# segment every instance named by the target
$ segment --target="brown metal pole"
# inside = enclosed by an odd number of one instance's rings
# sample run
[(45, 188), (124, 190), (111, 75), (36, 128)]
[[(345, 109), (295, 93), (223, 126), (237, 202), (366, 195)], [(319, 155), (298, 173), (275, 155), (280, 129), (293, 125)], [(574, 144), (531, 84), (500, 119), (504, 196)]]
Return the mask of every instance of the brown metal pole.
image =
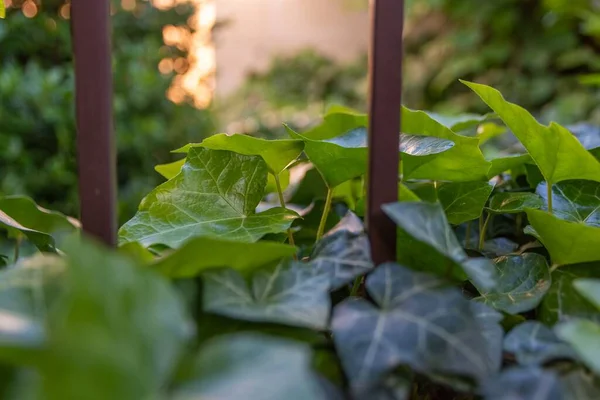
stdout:
[(371, 0), (371, 27), (372, 33), (369, 60), (370, 82), (369, 113), (369, 163), (367, 209), (367, 228), (371, 243), (373, 260), (377, 263), (396, 260), (396, 225), (381, 211), (381, 205), (398, 201), (398, 185), (400, 125), (402, 74), (402, 44), (404, 0)]
[(81, 221), (85, 231), (111, 246), (116, 245), (116, 160), (113, 133), (112, 108), (112, 79), (109, 16), (109, 0), (73, 0), (71, 5), (73, 46), (75, 71), (78, 168)]

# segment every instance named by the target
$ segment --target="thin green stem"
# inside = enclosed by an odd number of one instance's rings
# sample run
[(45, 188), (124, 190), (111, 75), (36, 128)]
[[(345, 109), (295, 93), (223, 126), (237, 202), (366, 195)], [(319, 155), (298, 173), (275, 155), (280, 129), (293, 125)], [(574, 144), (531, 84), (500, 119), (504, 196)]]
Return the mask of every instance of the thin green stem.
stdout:
[(13, 261), (15, 263), (18, 261), (20, 253), (20, 247), (22, 240), (22, 236), (20, 235), (19, 234), (16, 238), (14, 250), (14, 254)]
[(333, 189), (329, 188), (328, 188), (326, 200), (323, 212), (318, 229), (316, 239), (316, 241), (319, 241), (321, 237), (322, 237), (324, 232), (327, 219), (331, 205), (333, 194)]
[(487, 213), (487, 215), (483, 224), (480, 231), (479, 241), (479, 245), (478, 247), (479, 251), (482, 251), (484, 246), (486, 232), (489, 222), (491, 218), (491, 213)]
[(399, 171), (400, 179), (399, 179), (402, 184), (403, 180), (403, 159), (404, 158), (400, 157), (399, 164)]
[(360, 276), (356, 278), (355, 278), (352, 289), (351, 288), (350, 296), (353, 297), (358, 296), (358, 292), (362, 282), (363, 278), (364, 277)]
[(472, 221), (468, 221), (466, 226), (465, 239), (465, 248), (469, 249), (470, 245), (471, 227)]
[[(282, 188), (281, 186), (279, 174), (274, 174), (275, 182), (278, 195), (281, 206), (281, 207), (286, 208), (285, 201), (283, 194)], [(288, 236), (288, 240), (289, 244), (295, 246), (295, 242), (293, 237), (293, 233), (290, 227), (287, 231)]]
[(547, 182), (547, 192), (548, 210), (550, 214), (553, 214), (552, 192), (552, 184), (549, 182)]

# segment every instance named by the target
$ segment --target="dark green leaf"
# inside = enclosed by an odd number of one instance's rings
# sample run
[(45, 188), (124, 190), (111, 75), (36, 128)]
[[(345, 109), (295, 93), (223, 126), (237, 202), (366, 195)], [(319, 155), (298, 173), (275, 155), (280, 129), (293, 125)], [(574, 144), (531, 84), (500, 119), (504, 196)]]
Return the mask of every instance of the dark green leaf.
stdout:
[(352, 282), (357, 277), (369, 272), (374, 266), (371, 258), (369, 241), (367, 235), (362, 230), (362, 224), (359, 220), (351, 223), (352, 216), (358, 219), (354, 214), (349, 213), (334, 230), (323, 237), (316, 245), (311, 255), (309, 265), (315, 272), (329, 277), (332, 291)]
[(0, 226), (4, 226), (13, 236), (19, 232), (24, 235), (41, 251), (54, 252), (56, 244), (61, 242), (64, 238), (73, 233), (78, 231), (80, 225), (78, 221), (72, 218), (67, 217), (60, 213), (42, 208), (29, 198), (24, 196), (9, 196), (5, 197), (0, 197)]
[[(561, 219), (568, 221), (578, 222), (583, 224), (600, 228), (600, 183), (591, 181), (577, 180), (571, 180), (552, 185), (552, 191), (553, 215)], [(544, 202), (544, 209), (547, 209), (548, 199), (548, 195), (547, 191), (548, 187), (546, 182), (541, 182), (536, 189), (537, 194), (543, 198)]]
[(591, 263), (579, 265), (565, 266), (559, 268), (552, 272), (552, 284), (541, 304), (539, 311), (539, 317), (541, 321), (552, 326), (555, 322), (564, 321), (574, 318), (585, 318), (590, 319), (596, 322), (600, 322), (600, 311), (576, 290), (573, 285), (573, 281), (579, 278), (600, 278), (600, 265)]
[(267, 140), (243, 134), (238, 134), (228, 135), (223, 133), (212, 136), (197, 144), (189, 144), (181, 148), (173, 151), (179, 153), (188, 153), (189, 149), (193, 147), (202, 147), (213, 150), (222, 150), (229, 151), (244, 155), (253, 156), (261, 156), (266, 163), (271, 173), (278, 174), (281, 172), (300, 155), (304, 148), (304, 143), (300, 140)]
[[(528, 209), (527, 214), (529, 221), (535, 232), (535, 235), (546, 248), (549, 251), (553, 264), (563, 265), (580, 263), (600, 260), (600, 227), (591, 226), (578, 222), (567, 221), (550, 214), (546, 211)], [(528, 233), (534, 233), (529, 230)]]
[(175, 248), (180, 246), (187, 240), (196, 236), (225, 237), (230, 240), (252, 242), (256, 241), (268, 233), (284, 232), (298, 215), (289, 210), (278, 207), (256, 214), (255, 209), (263, 196), (267, 177), (267, 166), (259, 156), (247, 156), (225, 151), (191, 148), (181, 174), (157, 187), (142, 201), (138, 213), (120, 229), (120, 239), (122, 243), (138, 241), (144, 245), (162, 244)]
[(564, 394), (564, 399), (583, 400), (597, 400), (600, 396), (600, 378), (594, 375), (585, 372), (581, 370), (577, 370), (568, 374), (568, 375), (562, 377), (561, 381), (563, 386)]
[(526, 192), (502, 192), (494, 195), (490, 200), (487, 210), (494, 213), (501, 214), (505, 213), (508, 214), (525, 212), (526, 208), (533, 209), (540, 209), (543, 205), (543, 201), (541, 197), (535, 194)]
[(85, 240), (71, 241), (64, 249), (69, 256), (64, 292), (51, 309), (48, 327), (48, 339), (47, 350), (40, 359), (37, 367), (42, 376), (44, 398), (53, 399), (140, 399), (155, 396), (169, 380), (186, 341), (190, 335), (190, 323), (184, 313), (183, 305), (168, 282), (149, 271), (137, 267), (128, 259)]
[(194, 363), (193, 370), (194, 379), (181, 385), (175, 389), (175, 393), (171, 398), (175, 400), (199, 400), (203, 399), (220, 400), (248, 400), (252, 399), (269, 400), (324, 400), (325, 397), (310, 368), (312, 355), (309, 348), (302, 344), (266, 336), (251, 334), (236, 334), (216, 338), (204, 345), (200, 351)]
[(592, 321), (581, 319), (575, 319), (561, 323), (555, 326), (555, 331), (560, 338), (570, 344), (575, 350), (579, 356), (588, 367), (597, 374), (600, 375), (600, 324)]
[(487, 343), (488, 363), (492, 366), (495, 371), (499, 371), (502, 364), (502, 351), (504, 332), (503, 328), (500, 324), (503, 319), (503, 315), (491, 308), (481, 303), (472, 301), (471, 304), (471, 309), (475, 318), (477, 319), (480, 325), (482, 333)]
[(327, 327), (330, 308), (330, 300), (329, 296), (330, 280), (329, 275), (319, 274), (302, 264), (293, 262), (288, 268), (280, 265), (272, 271), (257, 271), (253, 277), (251, 287), (238, 272), (228, 269), (208, 273), (204, 274), (204, 291), (203, 302), (205, 311), (250, 321), (271, 322), (318, 329), (323, 329)]
[(469, 259), (451, 229), (448, 223), (441, 205), (427, 202), (402, 202), (393, 204), (387, 204), (382, 207), (385, 213), (392, 218), (405, 234), (413, 239), (414, 243), (406, 242), (402, 237), (397, 241), (401, 246), (399, 252), (401, 262), (412, 267), (403, 257), (418, 259), (428, 253), (432, 264), (428, 265), (429, 271), (435, 271), (441, 274), (447, 274), (449, 269), (464, 270), (467, 276), (482, 289), (492, 289), (496, 284), (496, 272), (493, 265), (487, 259)]
[(564, 359), (572, 359), (576, 360), (577, 356), (573, 349), (570, 345), (559, 339), (553, 331), (545, 325), (537, 321), (527, 321), (512, 329), (506, 336), (504, 342), (504, 350), (514, 355), (518, 363), (525, 366), (540, 365), (544, 364), (550, 361)]
[(457, 289), (441, 288), (443, 281), (433, 276), (414, 272), (394, 264), (383, 264), (366, 277), (366, 288), (376, 306), (363, 299), (353, 298), (346, 300), (335, 307), (332, 324), (333, 338), (347, 375), (355, 390), (371, 385), (397, 366), (405, 364), (418, 371), (429, 373), (455, 374), (474, 378), (480, 380), (495, 372), (496, 367), (489, 357), (487, 340), (482, 331), (479, 319), (475, 318), (470, 302), (465, 299)]
[(517, 367), (513, 367), (504, 371), (500, 376), (490, 379), (483, 387), (484, 400), (563, 400), (562, 392), (563, 390), (562, 385), (557, 375), (552, 372), (536, 368)]
[(578, 279), (573, 282), (573, 285), (581, 295), (583, 295), (587, 300), (593, 304), (600, 310), (600, 279)]
[(213, 268), (228, 267), (243, 273), (249, 273), (260, 267), (277, 264), (281, 259), (291, 257), (295, 254), (297, 248), (284, 244), (262, 241), (254, 243), (243, 243), (205, 237), (191, 239), (178, 249), (166, 255), (151, 266), (151, 268), (170, 278), (187, 278), (196, 276), (206, 270)]
[(550, 287), (551, 283), (548, 265), (544, 257), (535, 253), (526, 253), (521, 255), (499, 257), (493, 261), (497, 271), (498, 281), (496, 287), (492, 290), (479, 289), (481, 296), (478, 300), (497, 309), (513, 314), (525, 312), (536, 308)]
[[(514, 252), (518, 249), (519, 245), (516, 243), (506, 238), (499, 237), (484, 241), (483, 248), (481, 252), (488, 258), (494, 258), (508, 255)], [(473, 240), (472, 244), (476, 244), (476, 240)]]
[(552, 123), (548, 126), (541, 125), (526, 110), (519, 106), (506, 101), (500, 92), (488, 86), (461, 81), (472, 89), (489, 107), (493, 109), (525, 147), (541, 171), (546, 180), (553, 183), (573, 179), (586, 179), (600, 182), (600, 162), (593, 157), (569, 131), (556, 123)]

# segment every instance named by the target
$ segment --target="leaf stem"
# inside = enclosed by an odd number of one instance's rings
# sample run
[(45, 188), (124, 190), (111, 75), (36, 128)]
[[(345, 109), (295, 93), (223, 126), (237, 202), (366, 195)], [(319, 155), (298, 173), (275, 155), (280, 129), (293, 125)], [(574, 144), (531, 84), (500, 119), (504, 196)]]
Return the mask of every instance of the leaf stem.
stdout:
[(472, 222), (472, 221), (468, 221), (466, 226), (465, 239), (464, 244), (467, 249), (470, 247), (471, 226)]
[(322, 237), (324, 232), (327, 219), (331, 205), (333, 194), (333, 189), (329, 188), (328, 188), (326, 200), (323, 212), (321, 218), (316, 237), (316, 241), (319, 241), (321, 237)]
[(547, 182), (547, 192), (548, 210), (550, 214), (553, 214), (552, 192), (552, 184), (549, 182)]
[[(279, 174), (274, 174), (275, 184), (276, 182), (276, 187), (281, 207), (286, 208), (285, 201), (280, 181), (280, 177)], [(293, 233), (290, 227), (287, 231), (288, 237), (288, 241), (290, 245), (295, 246), (295, 242), (293, 237)], [(293, 258), (296, 258), (295, 254)]]
[(491, 213), (487, 213), (487, 215), (485, 219), (485, 221), (481, 227), (480, 232), (479, 241), (479, 245), (478, 247), (479, 251), (482, 251), (484, 246), (486, 232), (489, 222), (491, 218)]
[(14, 250), (14, 257), (13, 263), (15, 263), (18, 261), (20, 253), (20, 247), (22, 240), (22, 236), (19, 234), (16, 238)]
[(355, 297), (358, 296), (358, 292), (362, 282), (363, 278), (364, 277), (360, 276), (356, 278), (355, 279), (350, 294), (351, 297)]

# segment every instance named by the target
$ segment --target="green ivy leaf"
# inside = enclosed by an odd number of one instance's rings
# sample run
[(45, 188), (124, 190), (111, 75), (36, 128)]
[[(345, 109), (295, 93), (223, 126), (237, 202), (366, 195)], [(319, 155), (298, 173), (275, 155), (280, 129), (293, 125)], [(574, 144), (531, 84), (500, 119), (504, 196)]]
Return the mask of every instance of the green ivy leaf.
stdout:
[(71, 240), (65, 247), (68, 263), (64, 292), (53, 306), (49, 317), (47, 350), (36, 364), (42, 377), (44, 397), (49, 399), (82, 398), (91, 400), (111, 398), (127, 399), (152, 397), (165, 387), (173, 372), (185, 343), (190, 336), (190, 322), (184, 312), (184, 307), (177, 294), (167, 281), (147, 270), (136, 266), (130, 260), (86, 240)]
[(585, 364), (596, 373), (600, 375), (600, 324), (592, 321), (581, 319), (575, 319), (555, 326), (555, 331), (560, 338), (571, 344)]
[[(406, 235), (398, 238), (400, 262), (407, 266), (427, 268), (426, 272), (433, 271), (441, 275), (447, 276), (449, 270), (453, 270), (455, 277), (460, 279), (464, 274), (455, 274), (463, 271), (480, 289), (491, 289), (496, 286), (497, 278), (495, 268), (487, 259), (469, 259), (449, 225), (441, 205), (436, 203), (418, 202), (402, 202), (393, 204), (387, 204), (382, 207), (383, 211), (395, 222)], [(410, 237), (412, 241), (406, 240), (406, 236)]]
[(477, 126), (486, 121), (497, 118), (494, 113), (490, 113), (482, 115), (466, 113), (455, 115), (444, 115), (432, 112), (424, 112), (430, 117), (442, 125), (455, 132), (460, 132)]
[(519, 364), (526, 366), (542, 365), (554, 360), (566, 359), (577, 360), (578, 358), (572, 347), (563, 341), (549, 328), (545, 325), (537, 321), (526, 321), (511, 330), (505, 337), (503, 347), (505, 351), (513, 354)]
[(542, 198), (537, 194), (525, 192), (502, 192), (494, 195), (490, 200), (489, 206), (487, 207), (487, 211), (498, 214), (509, 214), (525, 212), (528, 209), (538, 209), (542, 207), (544, 203)]
[(291, 263), (290, 267), (279, 265), (272, 271), (257, 271), (253, 276), (251, 288), (241, 274), (230, 269), (221, 270), (204, 274), (204, 287), (203, 302), (205, 311), (249, 321), (270, 322), (317, 329), (326, 329), (331, 305), (329, 296), (330, 280), (329, 275), (316, 273), (306, 266), (298, 263)]
[(529, 209), (526, 211), (530, 223), (534, 230), (534, 232), (528, 229), (527, 233), (534, 234), (546, 248), (550, 254), (553, 263), (559, 265), (574, 264), (593, 261), (600, 260), (600, 227), (586, 225), (580, 222), (567, 221), (545, 211)]
[[(215, 338), (203, 346), (194, 362), (190, 379), (177, 387), (171, 399), (176, 400), (208, 399), (215, 400), (246, 400), (250, 399), (273, 400), (285, 399), (290, 400), (325, 400), (325, 397), (311, 369), (312, 351), (304, 344), (263, 335), (238, 333)], [(267, 376), (271, 384), (264, 381)]]
[(504, 334), (504, 329), (500, 324), (504, 317), (503, 315), (492, 308), (478, 302), (472, 301), (470, 303), (473, 314), (480, 324), (481, 332), (487, 343), (488, 364), (492, 366), (494, 371), (499, 371), (502, 364), (502, 346)]
[(309, 266), (318, 274), (322, 274), (329, 277), (332, 291), (350, 283), (357, 277), (369, 272), (374, 266), (371, 258), (369, 241), (360, 221), (354, 214), (349, 213), (344, 219), (317, 243), (311, 255)]
[(0, 0), (0, 18), (5, 18), (5, 9), (4, 0)]
[(8, 230), (11, 235), (24, 234), (40, 251), (52, 252), (56, 251), (57, 242), (60, 244), (66, 237), (78, 231), (80, 227), (79, 222), (58, 212), (45, 209), (37, 205), (34, 201), (27, 197), (23, 196), (8, 196), (4, 197), (0, 197), (0, 226), (4, 226)]
[[(552, 192), (553, 214), (558, 218), (568, 221), (578, 222), (583, 224), (600, 228), (600, 183), (582, 180), (573, 180), (553, 184), (551, 188)], [(548, 199), (548, 195), (547, 191), (548, 187), (546, 182), (541, 182), (536, 189), (537, 194), (543, 198), (544, 202), (544, 209), (547, 209)]]
[(568, 399), (587, 400), (595, 400), (600, 398), (600, 378), (595, 375), (590, 374), (585, 371), (578, 369), (562, 377), (561, 381), (563, 385), (564, 393), (564, 398)]
[(553, 372), (533, 367), (511, 367), (498, 376), (491, 379), (483, 386), (482, 390), (485, 400), (563, 400), (563, 387), (557, 375)]
[(178, 160), (170, 163), (157, 165), (155, 166), (155, 170), (162, 176), (168, 180), (176, 176), (181, 170), (186, 160), (185, 158)]
[(574, 286), (577, 290), (582, 295), (599, 309), (600, 309), (600, 279), (578, 279), (573, 282)]
[(266, 234), (286, 231), (297, 216), (295, 212), (277, 207), (258, 214), (254, 211), (263, 196), (267, 178), (267, 166), (259, 156), (247, 156), (225, 151), (211, 150), (203, 148), (191, 148), (181, 173), (154, 189), (141, 203), (138, 213), (119, 230), (121, 244), (137, 240), (146, 247), (155, 244), (163, 244), (173, 248), (179, 247), (188, 239), (196, 236), (225, 237), (230, 240), (252, 242), (256, 241)]
[(413, 186), (413, 191), (420, 199), (432, 202), (439, 201), (444, 209), (447, 218), (450, 223), (456, 225), (479, 218), (486, 203), (494, 187), (487, 182), (443, 182), (437, 183), (429, 182)]
[(291, 257), (296, 253), (296, 248), (285, 244), (263, 241), (252, 243), (245, 243), (206, 237), (198, 237), (190, 240), (176, 250), (166, 255), (149, 267), (169, 278), (188, 278), (193, 277), (211, 268), (229, 267), (242, 273), (249, 273), (260, 267), (278, 264), (281, 259)]
[(537, 253), (526, 253), (522, 255), (499, 257), (493, 261), (497, 271), (498, 281), (497, 286), (491, 290), (479, 289), (481, 295), (478, 300), (488, 305), (511, 314), (517, 314), (536, 308), (550, 287), (551, 283), (549, 268), (545, 258)]
[(571, 179), (586, 179), (600, 182), (600, 164), (567, 129), (555, 123), (545, 126), (540, 124), (523, 108), (515, 104), (506, 101), (500, 92), (488, 86), (484, 85), (461, 81), (475, 92), (503, 121), (524, 146), (540, 169), (547, 182), (555, 183)]
[(573, 281), (579, 278), (600, 278), (600, 265), (590, 263), (577, 265), (561, 267), (552, 272), (552, 284), (543, 300), (539, 309), (539, 318), (543, 323), (551, 325), (557, 322), (566, 321), (572, 318), (586, 318), (600, 323), (600, 311), (597, 309), (578, 292), (573, 285)]
[(380, 379), (388, 372), (400, 365), (407, 365), (418, 371), (428, 373), (454, 374), (482, 380), (497, 370), (489, 358), (486, 338), (483, 334), (479, 320), (474, 317), (470, 302), (465, 299), (457, 289), (443, 288), (443, 281), (433, 276), (414, 272), (389, 262), (380, 266), (366, 278), (366, 288), (376, 305), (361, 298), (350, 298), (335, 306), (332, 324), (333, 338), (344, 368), (354, 390), (369, 386)]
[(531, 156), (528, 154), (516, 154), (514, 155), (502, 156), (490, 159), (487, 161), (491, 162), (491, 167), (488, 172), (487, 176), (490, 179), (505, 172), (522, 166), (531, 161)]
[(213, 150), (222, 150), (229, 151), (244, 155), (251, 156), (255, 155), (261, 156), (266, 163), (271, 173), (278, 174), (282, 171), (301, 154), (304, 148), (304, 143), (300, 140), (268, 140), (242, 134), (228, 135), (223, 133), (211, 136), (199, 143), (189, 144), (181, 148), (173, 151), (177, 153), (188, 153), (189, 149), (195, 147), (201, 147)]

